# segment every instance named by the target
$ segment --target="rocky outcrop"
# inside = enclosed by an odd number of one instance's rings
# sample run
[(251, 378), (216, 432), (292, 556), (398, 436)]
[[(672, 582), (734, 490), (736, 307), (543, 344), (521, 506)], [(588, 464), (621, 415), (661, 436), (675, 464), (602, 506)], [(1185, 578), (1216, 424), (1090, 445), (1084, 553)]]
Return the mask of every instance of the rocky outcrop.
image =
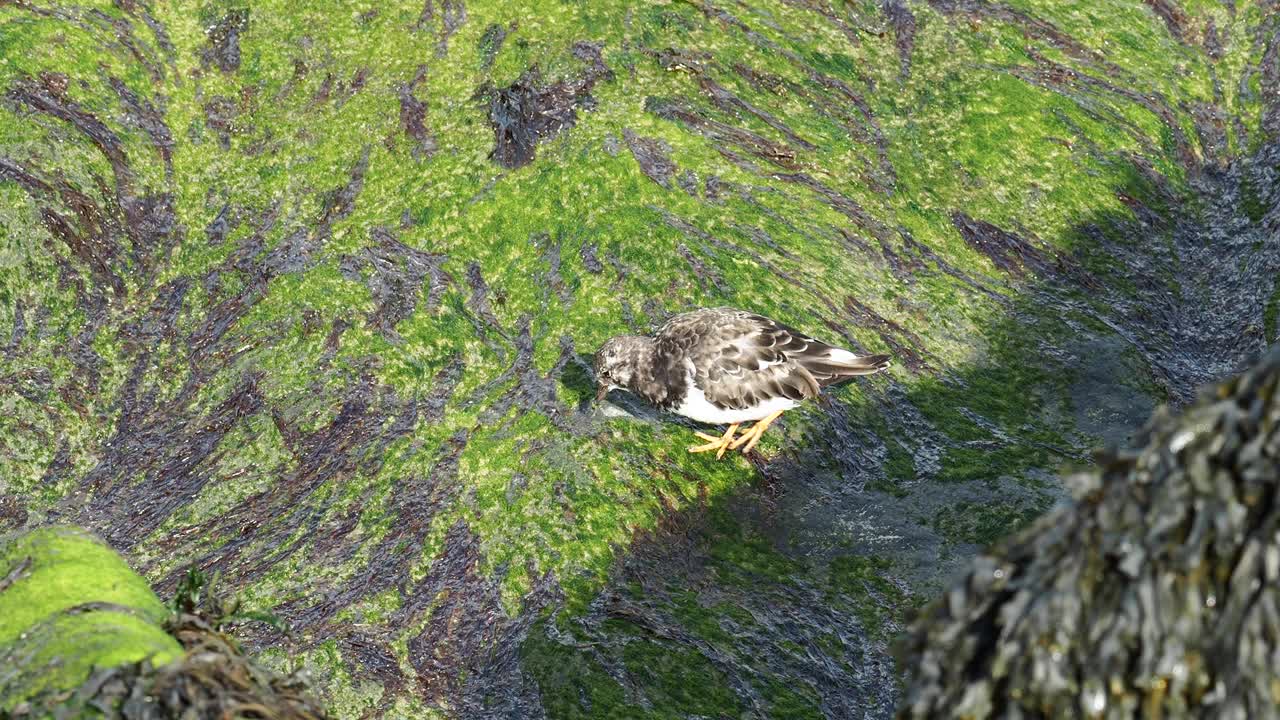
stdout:
[(967, 575), (930, 606), (912, 626), (901, 663), (910, 676), (899, 718), (1071, 717), (1192, 717), (1257, 718), (1274, 716), (1277, 704), (1277, 659), (1280, 655), (1280, 384), (1280, 350), (1273, 350), (1253, 370), (1204, 392), (1199, 402), (1179, 414), (1158, 412), (1130, 448), (1100, 455), (1097, 469), (1067, 477), (1075, 501), (975, 559)]
[[(327, 11), (296, 5), (128, 0), (0, 1), (0, 531), (74, 522), (100, 535), (164, 595), (195, 565), (289, 626), (245, 625), (239, 638), (268, 664), (309, 669), (338, 716), (553, 718), (602, 714), (889, 717), (900, 694), (888, 645), (913, 605), (936, 594), (982, 547), (1033, 520), (1065, 496), (1056, 472), (1102, 442), (1121, 441), (1160, 402), (1186, 403), (1196, 386), (1225, 376), (1278, 335), (1280, 9), (1273, 0), (1051, 3), (963, 0), (712, 0), (516, 3), (499, 0), (409, 0)], [(607, 336), (647, 329), (672, 313), (711, 304), (744, 306), (848, 347), (894, 354), (895, 368), (786, 415), (753, 456), (716, 463), (685, 453), (691, 428), (636, 404), (596, 407), (588, 358)]]

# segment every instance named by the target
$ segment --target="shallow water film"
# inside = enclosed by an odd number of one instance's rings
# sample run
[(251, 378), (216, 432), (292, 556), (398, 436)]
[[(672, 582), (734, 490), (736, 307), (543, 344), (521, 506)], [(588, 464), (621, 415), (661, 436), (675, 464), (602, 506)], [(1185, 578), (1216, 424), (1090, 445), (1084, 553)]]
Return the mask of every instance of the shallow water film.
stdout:
[[(99, 535), (166, 598), (195, 567), (277, 622), (238, 623), (233, 636), (266, 669), (305, 672), (335, 718), (889, 718), (903, 704), (903, 671), (890, 650), (918, 608), (941, 596), (981, 549), (1021, 529), (1069, 497), (1058, 471), (1093, 465), (1093, 447), (1124, 444), (1158, 406), (1186, 407), (1199, 387), (1246, 368), (1277, 336), (1280, 265), (1280, 4), (1275, 0), (605, 0), (310, 2), (0, 0), (0, 534), (64, 523)], [(687, 454), (696, 426), (616, 392), (597, 404), (591, 354), (612, 335), (647, 332), (675, 312), (719, 304), (751, 309), (854, 351), (892, 354), (892, 370), (847, 384), (784, 415), (750, 456)]]

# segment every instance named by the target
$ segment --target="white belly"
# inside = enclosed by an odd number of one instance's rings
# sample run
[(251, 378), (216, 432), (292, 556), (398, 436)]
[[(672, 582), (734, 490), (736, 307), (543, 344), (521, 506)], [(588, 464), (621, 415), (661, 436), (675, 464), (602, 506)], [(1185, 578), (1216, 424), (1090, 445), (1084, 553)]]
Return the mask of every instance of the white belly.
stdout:
[(767, 399), (757, 405), (743, 409), (720, 409), (708, 401), (702, 391), (690, 380), (686, 396), (682, 403), (674, 411), (679, 414), (699, 422), (711, 424), (732, 424), (759, 420), (774, 412), (789, 410), (797, 405), (796, 401), (783, 397)]

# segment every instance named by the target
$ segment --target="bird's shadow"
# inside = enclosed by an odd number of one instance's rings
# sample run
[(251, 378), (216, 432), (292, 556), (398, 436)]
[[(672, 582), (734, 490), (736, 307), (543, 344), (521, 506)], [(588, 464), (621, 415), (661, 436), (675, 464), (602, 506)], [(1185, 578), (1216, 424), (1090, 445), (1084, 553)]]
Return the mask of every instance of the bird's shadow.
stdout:
[(573, 357), (562, 369), (558, 378), (562, 386), (576, 397), (575, 405), (579, 413), (586, 413), (590, 411), (590, 407), (596, 396), (596, 386), (591, 356), (579, 353)]

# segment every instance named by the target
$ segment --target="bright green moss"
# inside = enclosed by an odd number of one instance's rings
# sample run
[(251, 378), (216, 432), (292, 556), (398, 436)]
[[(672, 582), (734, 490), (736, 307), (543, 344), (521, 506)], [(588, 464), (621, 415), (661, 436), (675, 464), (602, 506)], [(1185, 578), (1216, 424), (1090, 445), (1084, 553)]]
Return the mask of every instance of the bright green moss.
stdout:
[[(346, 622), (352, 621), (369, 624), (373, 624), (383, 622), (396, 610), (400, 608), (403, 603), (400, 591), (396, 587), (382, 592), (346, 609), (339, 613), (338, 620)], [(403, 551), (397, 547), (396, 552)]]
[(147, 660), (159, 665), (178, 659), (183, 653), (178, 643), (159, 626), (170, 614), (143, 579), (136, 575), (122, 558), (91, 535), (70, 527), (45, 527), (11, 539), (0, 550), (0, 577), (11, 580), (0, 592), (0, 657), (8, 673), (0, 677), (0, 712), (11, 709), (19, 702), (47, 690), (74, 688), (84, 681), (92, 670)]
[(132, 609), (143, 619), (158, 625), (169, 613), (143, 580), (134, 573), (120, 556), (86, 532), (66, 527), (49, 527), (30, 532), (9, 543), (0, 552), (1, 578), (29, 560), (29, 570), (20, 574), (17, 580), (0, 594), (0, 644), (9, 643), (37, 621), (81, 604), (97, 602), (113, 603)]
[(326, 709), (338, 717), (354, 717), (369, 712), (375, 708), (386, 689), (370, 681), (358, 682), (352, 677), (353, 666), (344, 659), (335, 641), (330, 640), (322, 644), (314, 651), (303, 657), (303, 665), (314, 678), (325, 687), (337, 689), (337, 693), (331, 690), (326, 696)]
[(26, 635), (0, 646), (0, 659), (4, 659), (9, 672), (0, 682), (0, 712), (11, 711), (20, 702), (47, 692), (75, 689), (97, 669), (116, 667), (148, 660), (153, 664), (163, 664), (180, 658), (182, 653), (175, 640), (153, 623), (140, 617), (120, 612), (100, 611), (75, 615), (52, 616), (25, 628)]

